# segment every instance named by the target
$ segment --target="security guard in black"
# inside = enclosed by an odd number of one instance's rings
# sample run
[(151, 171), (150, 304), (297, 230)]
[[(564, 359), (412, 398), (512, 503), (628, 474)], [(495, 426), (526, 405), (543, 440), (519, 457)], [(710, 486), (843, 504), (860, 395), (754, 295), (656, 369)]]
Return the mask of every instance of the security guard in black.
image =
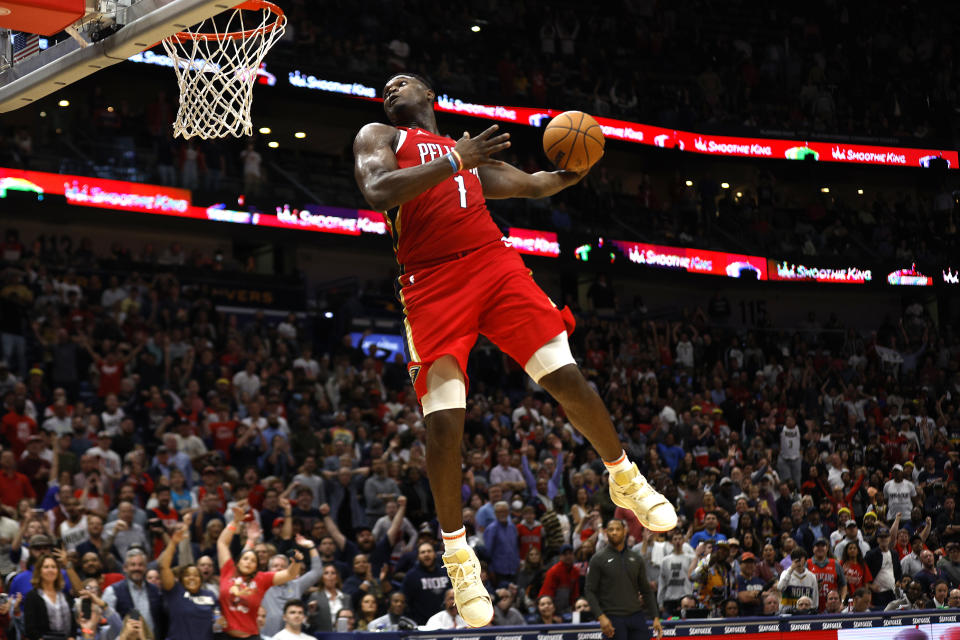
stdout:
[[(625, 542), (627, 533), (623, 520), (611, 519), (606, 526), (608, 544), (592, 557), (587, 575), (584, 595), (598, 621), (605, 636), (619, 640), (646, 640), (650, 639), (644, 609), (652, 621), (657, 638), (662, 638), (662, 628), (655, 594), (647, 580), (644, 561), (640, 554), (626, 548)], [(637, 595), (643, 596), (642, 605)]]

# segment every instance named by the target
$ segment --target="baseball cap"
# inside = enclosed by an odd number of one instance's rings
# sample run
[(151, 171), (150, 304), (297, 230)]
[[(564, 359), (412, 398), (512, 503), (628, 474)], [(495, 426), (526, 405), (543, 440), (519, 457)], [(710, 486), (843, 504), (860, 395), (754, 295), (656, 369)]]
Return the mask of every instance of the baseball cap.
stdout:
[(101, 430), (98, 434), (98, 438), (110, 438), (112, 437), (110, 433), (104, 430)]
[(48, 536), (44, 534), (36, 534), (31, 536), (29, 540), (29, 547), (52, 547), (53, 543), (52, 539)]
[(821, 537), (814, 542), (814, 547), (822, 545), (826, 545), (829, 543), (828, 542), (825, 538)]
[(565, 544), (561, 546), (559, 550), (559, 554), (563, 554), (565, 553), (572, 552), (573, 551), (573, 547), (569, 544)]
[(869, 517), (875, 520), (877, 519), (877, 515), (875, 511), (870, 510), (866, 512), (863, 516), (864, 520)]
[(740, 561), (741, 563), (749, 561), (756, 561), (757, 559), (755, 555), (751, 552), (744, 552), (740, 557)]
[(853, 526), (857, 526), (857, 522), (855, 520), (851, 519), (849, 520), (847, 520), (845, 524), (846, 527)]
[(422, 534), (424, 533), (433, 535), (434, 532), (432, 527), (429, 522), (425, 522), (420, 526), (418, 531)]
[(159, 445), (156, 451), (157, 454), (168, 453), (168, 448), (164, 445)]
[(877, 533), (877, 537), (887, 537), (891, 534), (890, 533), (889, 529), (885, 527), (882, 527), (878, 529)]
[(915, 465), (913, 461), (909, 461), (909, 460), (904, 463), (904, 467), (915, 467)]
[(727, 544), (730, 546), (740, 546), (740, 541), (736, 538), (732, 537), (727, 540)]
[(203, 468), (202, 472), (203, 474), (212, 473), (216, 473), (217, 471), (215, 467), (213, 466), (208, 465)]
[(893, 471), (902, 471), (904, 470), (903, 466), (899, 464), (895, 464), (892, 468)]
[(850, 514), (851, 512), (849, 508), (847, 507), (842, 507), (837, 511), (838, 515), (845, 513)]
[(700, 412), (702, 409), (703, 408), (699, 405), (694, 405), (690, 407), (691, 412), (697, 411), (695, 412)]

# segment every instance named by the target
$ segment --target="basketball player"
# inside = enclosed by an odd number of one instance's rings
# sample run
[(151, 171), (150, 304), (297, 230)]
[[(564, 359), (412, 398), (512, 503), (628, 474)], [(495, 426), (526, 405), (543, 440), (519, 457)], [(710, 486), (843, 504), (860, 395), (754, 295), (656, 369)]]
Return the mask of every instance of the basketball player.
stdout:
[(491, 157), (510, 146), (509, 134), (496, 135), (496, 124), (473, 138), (467, 132), (457, 141), (439, 134), (433, 107), (435, 93), (427, 79), (405, 72), (391, 77), (383, 89), (384, 109), (391, 124), (371, 123), (361, 129), (354, 140), (355, 176), (364, 197), (374, 209), (385, 212), (401, 269), (399, 297), (404, 307), (409, 374), (424, 411), (427, 433), (426, 465), (445, 548), (443, 557), (461, 617), (472, 627), (486, 626), (493, 617), (492, 601), (481, 581), (479, 560), (467, 543), (462, 521), (460, 452), (465, 417), (468, 355), (480, 332), (526, 368), (526, 372), (561, 404), (571, 423), (591, 441), (610, 471), (610, 493), (614, 503), (634, 511), (642, 524), (655, 531), (671, 531), (678, 519), (670, 503), (651, 487), (627, 458), (601, 399), (588, 385), (576, 365), (567, 343), (575, 322), (569, 310), (558, 310), (535, 282), (516, 251), (507, 245), (485, 206), (486, 199), (547, 197), (579, 182), (586, 175), (564, 171), (526, 173)]

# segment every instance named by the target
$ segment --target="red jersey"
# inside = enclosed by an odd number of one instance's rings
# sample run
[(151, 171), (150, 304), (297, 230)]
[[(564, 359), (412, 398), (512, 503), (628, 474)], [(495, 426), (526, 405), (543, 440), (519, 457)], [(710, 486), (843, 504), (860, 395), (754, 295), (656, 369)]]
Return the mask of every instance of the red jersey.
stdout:
[(98, 392), (98, 397), (104, 397), (109, 394), (119, 394), (121, 391), (121, 382), (124, 375), (124, 366), (122, 362), (109, 363), (105, 360), (98, 362), (98, 367), (100, 374), (100, 382)]
[(235, 431), (237, 427), (237, 422), (233, 420), (215, 421), (209, 423), (209, 428), (213, 438), (213, 448), (222, 452), (229, 461), (230, 446), (235, 442)]
[(819, 609), (821, 612), (825, 610), (827, 594), (832, 590), (839, 590), (840, 579), (838, 575), (839, 569), (835, 558), (829, 558), (826, 565), (822, 567), (817, 565), (812, 558), (807, 561), (807, 568), (817, 578), (819, 589)]
[(867, 565), (854, 562), (848, 562), (842, 566), (846, 583), (848, 588), (848, 593), (855, 592), (858, 588), (867, 586), (874, 579)]
[(535, 547), (542, 552), (543, 526), (535, 520), (532, 526), (527, 526), (522, 520), (517, 526), (519, 537), (519, 558), (524, 559), (531, 547)]
[(221, 610), (226, 620), (226, 629), (230, 631), (239, 631), (248, 636), (259, 636), (259, 631), (256, 620), (259, 606), (266, 592), (273, 584), (274, 572), (257, 572), (249, 581), (237, 574), (234, 562), (231, 558), (221, 567), (220, 586), (220, 600)]
[(38, 431), (36, 422), (28, 416), (15, 413), (14, 411), (9, 411), (2, 419), (3, 434), (9, 443), (14, 453), (16, 459), (19, 460), (21, 455), (25, 449), (28, 440), (30, 436), (36, 434)]
[[(437, 263), (458, 253), (474, 249), (502, 238), (503, 234), (493, 221), (487, 209), (477, 169), (459, 172), (386, 214), (387, 223), (392, 234), (398, 263), (406, 268)], [(398, 127), (399, 133), (395, 154), (400, 169), (422, 165), (447, 154), (456, 144), (455, 140), (418, 128)]]

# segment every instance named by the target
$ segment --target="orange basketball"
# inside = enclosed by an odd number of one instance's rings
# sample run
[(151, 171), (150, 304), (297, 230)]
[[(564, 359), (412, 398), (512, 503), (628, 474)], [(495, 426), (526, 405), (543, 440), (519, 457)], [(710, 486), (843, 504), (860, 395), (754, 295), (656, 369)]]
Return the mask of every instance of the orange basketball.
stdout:
[(601, 158), (604, 152), (605, 140), (600, 126), (593, 117), (580, 111), (566, 111), (553, 118), (544, 130), (543, 147), (548, 158), (560, 169), (579, 172), (590, 168)]

